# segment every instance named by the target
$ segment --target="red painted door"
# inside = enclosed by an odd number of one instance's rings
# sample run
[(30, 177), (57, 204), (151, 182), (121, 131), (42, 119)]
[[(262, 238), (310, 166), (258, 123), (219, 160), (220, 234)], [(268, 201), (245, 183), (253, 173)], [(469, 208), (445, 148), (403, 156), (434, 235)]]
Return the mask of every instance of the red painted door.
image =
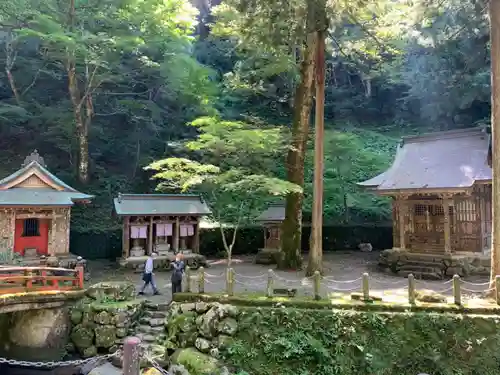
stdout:
[(48, 255), (48, 242), (49, 220), (45, 219), (17, 219), (15, 227), (15, 234), (14, 251), (23, 255), (26, 248), (36, 248), (39, 255)]

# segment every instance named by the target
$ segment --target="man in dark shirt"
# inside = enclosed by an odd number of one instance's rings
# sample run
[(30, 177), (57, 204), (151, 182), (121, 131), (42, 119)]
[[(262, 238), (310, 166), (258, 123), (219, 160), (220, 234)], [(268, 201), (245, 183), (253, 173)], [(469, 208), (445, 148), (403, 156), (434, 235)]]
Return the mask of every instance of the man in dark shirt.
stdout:
[(182, 259), (182, 254), (177, 254), (175, 260), (172, 264), (173, 270), (171, 278), (172, 288), (172, 294), (174, 294), (182, 291), (182, 279), (185, 267), (185, 265)]

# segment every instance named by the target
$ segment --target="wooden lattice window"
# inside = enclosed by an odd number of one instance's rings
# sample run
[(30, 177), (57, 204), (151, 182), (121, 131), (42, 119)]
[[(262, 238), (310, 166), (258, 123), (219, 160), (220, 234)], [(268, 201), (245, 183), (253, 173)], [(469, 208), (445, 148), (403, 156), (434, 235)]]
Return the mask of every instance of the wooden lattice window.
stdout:
[(23, 232), (22, 236), (25, 237), (35, 237), (40, 236), (39, 229), (39, 219), (33, 218), (29, 218), (31, 219), (25, 219), (23, 223)]
[[(415, 207), (415, 216), (444, 216), (444, 212), (443, 205), (439, 204), (434, 205), (416, 204)], [(453, 208), (451, 205), (449, 208), (449, 214), (453, 216)]]

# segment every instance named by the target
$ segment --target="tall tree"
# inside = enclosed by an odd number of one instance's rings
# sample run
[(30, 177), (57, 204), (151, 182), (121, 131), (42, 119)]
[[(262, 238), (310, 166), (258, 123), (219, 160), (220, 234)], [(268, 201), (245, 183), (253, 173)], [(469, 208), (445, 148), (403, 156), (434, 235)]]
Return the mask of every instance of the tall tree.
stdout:
[(324, 162), (324, 115), (325, 93), (325, 40), (328, 24), (326, 13), (326, 2), (318, 1), (316, 10), (318, 20), (323, 19), (323, 22), (318, 22), (317, 38), (316, 67), (315, 79), (316, 95), (314, 153), (314, 171), (313, 194), (312, 225), (310, 243), (310, 249), (306, 276), (311, 276), (317, 271), (322, 272), (322, 263), (323, 243), (322, 239), (323, 219), (323, 184)]
[(500, 55), (500, 0), (490, 0), (489, 8), (490, 22), (490, 37), (491, 59), (491, 105), (492, 151), (492, 237), (491, 260), (491, 270), (490, 275), (492, 287), (494, 287), (494, 281), (496, 276), (500, 275), (500, 152)]

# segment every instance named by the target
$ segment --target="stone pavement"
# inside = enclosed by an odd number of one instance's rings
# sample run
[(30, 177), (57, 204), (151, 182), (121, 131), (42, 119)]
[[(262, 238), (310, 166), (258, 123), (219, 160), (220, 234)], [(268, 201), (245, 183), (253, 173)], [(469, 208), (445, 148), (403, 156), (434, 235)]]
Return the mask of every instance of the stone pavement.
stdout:
[[(379, 252), (366, 253), (355, 251), (339, 251), (324, 254), (324, 278), (322, 282), (322, 294), (360, 292), (361, 288), (361, 277), (364, 272), (368, 272), (370, 276), (370, 290), (388, 296), (407, 296), (407, 279), (380, 272), (376, 266)], [(268, 269), (276, 267), (253, 264), (253, 256), (238, 256), (232, 266), (235, 272), (235, 294), (264, 293), (268, 276)], [(141, 274), (126, 270), (117, 269), (114, 265), (90, 261), (89, 268), (91, 278), (90, 283), (108, 280), (128, 280), (137, 285), (138, 290), (142, 285)], [(312, 295), (313, 287), (311, 278), (304, 278), (304, 271), (283, 271), (273, 270), (274, 288), (296, 288), (299, 295)], [(210, 260), (211, 266), (206, 269), (205, 284), (205, 291), (215, 293), (224, 291), (226, 287), (225, 277), (226, 263), (220, 260)], [(170, 272), (155, 272), (155, 280), (161, 295), (153, 296), (150, 289), (144, 297), (155, 303), (169, 302), (171, 298)], [(417, 281), (417, 289), (427, 289), (451, 295), (451, 282), (446, 280), (442, 281)], [(467, 291), (480, 293), (488, 286), (482, 285), (487, 282), (487, 278), (473, 278), (466, 286)], [(192, 290), (197, 290), (197, 282), (193, 280), (192, 285)], [(196, 277), (196, 271), (193, 271), (193, 279)]]

